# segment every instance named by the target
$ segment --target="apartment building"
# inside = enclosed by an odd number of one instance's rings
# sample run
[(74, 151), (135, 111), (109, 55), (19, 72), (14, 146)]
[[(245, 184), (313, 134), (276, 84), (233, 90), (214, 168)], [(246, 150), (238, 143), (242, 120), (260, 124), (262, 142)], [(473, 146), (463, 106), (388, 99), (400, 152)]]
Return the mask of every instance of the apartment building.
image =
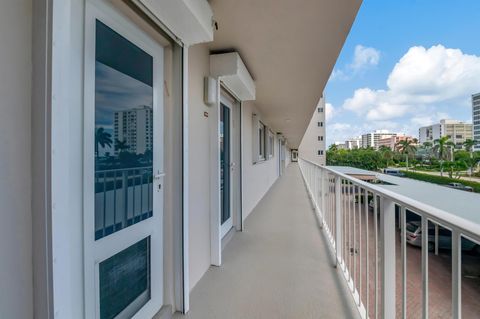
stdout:
[(334, 144), (337, 149), (346, 150), (347, 148), (346, 144), (342, 142), (334, 142)]
[(346, 149), (352, 150), (350, 149), (356, 149), (361, 148), (362, 142), (362, 136), (358, 136), (360, 137), (357, 137), (346, 140), (344, 144), (345, 144)]
[(326, 165), (326, 125), (325, 121), (326, 105), (325, 97), (323, 95), (312, 117), (303, 137), (298, 150), (302, 155), (305, 158), (320, 165)]
[[(472, 109), (473, 131), (473, 138), (474, 140), (479, 142), (480, 143), (480, 93), (479, 93), (472, 95)], [(477, 144), (474, 148), (476, 150), (480, 150), (480, 144)]]
[(373, 148), (378, 149), (379, 146), (378, 143), (380, 139), (396, 136), (396, 133), (391, 133), (387, 130), (377, 130), (373, 132), (365, 134), (362, 135), (362, 148), (372, 147)]
[(135, 154), (143, 154), (145, 151), (153, 149), (153, 111), (151, 106), (141, 106), (141, 107), (120, 111), (114, 113), (114, 154), (116, 155), (124, 149)]
[(418, 141), (415, 137), (399, 134), (397, 134), (397, 135), (380, 139), (378, 142), (378, 148), (382, 147), (383, 146), (390, 148), (392, 150), (396, 149), (396, 145), (401, 141), (405, 141), (405, 140), (413, 142), (418, 143)]
[(432, 144), (435, 140), (445, 136), (448, 136), (451, 141), (455, 144), (457, 148), (461, 148), (466, 139), (473, 139), (473, 125), (462, 121), (446, 119), (442, 119), (439, 123), (428, 126), (422, 127), (419, 130), (419, 143), (422, 144), (426, 142), (431, 142)]
[[(294, 2), (290, 1), (178, 0), (132, 0), (118, 1), (96, 0), (19, 0), (0, 2), (0, 39), (4, 41), (0, 61), (2, 118), (0, 201), (3, 207), (0, 228), (0, 318), (167, 318), (201, 308), (204, 303), (195, 294), (195, 288), (211, 278), (205, 274), (222, 268), (235, 238), (246, 238), (245, 221), (257, 222), (253, 212), (278, 179), (301, 177), (296, 163), (288, 173), (290, 149), (297, 149), (319, 103), (324, 88), (361, 4), (360, 0)], [(333, 298), (314, 297), (330, 304), (334, 301), (338, 311), (349, 305), (356, 309), (356, 303), (336, 287), (319, 291)], [(285, 229), (271, 223), (260, 232), (281, 240), (303, 235), (293, 228)], [(276, 282), (287, 283), (279, 268), (288, 260), (274, 258), (280, 262), (265, 269)], [(274, 285), (262, 285), (272, 297), (278, 292), (289, 294), (289, 289), (274, 290)], [(207, 317), (228, 318), (212, 306)], [(246, 271), (259, 267), (251, 260), (238, 268)], [(303, 189), (295, 181), (289, 194), (294, 196)], [(257, 237), (248, 246), (270, 243)], [(230, 301), (239, 299), (226, 291), (221, 296)], [(283, 222), (287, 218), (268, 218), (270, 223)], [(260, 209), (278, 212), (273, 206), (261, 205)], [(295, 268), (293, 254), (284, 252)], [(220, 300), (207, 297), (208, 302), (223, 304)], [(115, 146), (115, 138), (127, 144)], [(236, 278), (238, 272), (229, 272), (229, 278)], [(289, 207), (289, 212), (297, 211), (298, 205)], [(141, 105), (147, 108), (126, 112)], [(264, 311), (278, 311), (269, 305)], [(311, 225), (307, 220), (296, 225)]]

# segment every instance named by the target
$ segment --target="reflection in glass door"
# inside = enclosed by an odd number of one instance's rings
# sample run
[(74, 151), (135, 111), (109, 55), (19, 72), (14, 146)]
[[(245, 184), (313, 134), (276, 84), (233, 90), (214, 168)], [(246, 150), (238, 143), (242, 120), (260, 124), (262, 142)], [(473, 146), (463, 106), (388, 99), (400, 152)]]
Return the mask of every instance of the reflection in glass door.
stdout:
[(222, 101), (220, 108), (220, 130), (219, 134), (220, 138), (220, 202), (221, 228), (221, 235), (222, 237), (233, 227), (233, 222), (231, 208), (231, 170), (230, 172), (231, 164), (231, 104), (226, 101)]
[(101, 319), (126, 318), (151, 318), (162, 305), (163, 293), (163, 247), (162, 243), (163, 203), (163, 112), (163, 48), (128, 20), (102, 1), (91, 1), (87, 5), (85, 59), (85, 85), (86, 89), (85, 106), (85, 248), (85, 317)]
[(151, 217), (153, 213), (153, 178), (153, 65), (153, 58), (98, 20), (96, 24), (95, 103), (95, 241)]

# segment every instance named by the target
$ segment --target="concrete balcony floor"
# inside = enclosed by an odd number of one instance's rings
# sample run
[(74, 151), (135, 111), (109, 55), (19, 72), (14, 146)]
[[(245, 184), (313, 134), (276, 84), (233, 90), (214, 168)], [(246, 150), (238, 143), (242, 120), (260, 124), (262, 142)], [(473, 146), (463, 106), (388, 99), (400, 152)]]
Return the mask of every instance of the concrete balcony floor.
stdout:
[(192, 291), (190, 299), (190, 312), (186, 315), (175, 314), (174, 318), (209, 319), (262, 318), (356, 318), (360, 317), (340, 271), (333, 267), (333, 258), (319, 227), (304, 185), (298, 165), (294, 162), (286, 170), (285, 175), (276, 182), (245, 221), (245, 231), (234, 235), (223, 251), (223, 265), (219, 267), (211, 267)]

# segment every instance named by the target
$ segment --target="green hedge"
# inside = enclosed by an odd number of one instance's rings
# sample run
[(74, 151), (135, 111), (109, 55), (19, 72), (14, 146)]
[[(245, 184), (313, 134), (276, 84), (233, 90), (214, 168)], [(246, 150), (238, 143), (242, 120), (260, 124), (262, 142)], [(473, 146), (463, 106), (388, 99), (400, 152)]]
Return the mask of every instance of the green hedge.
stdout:
[(468, 181), (460, 179), (456, 179), (452, 178), (426, 174), (408, 171), (403, 171), (404, 174), (405, 172), (405, 176), (414, 179), (427, 182), (443, 185), (454, 182), (463, 184), (463, 185), (472, 187), (474, 190), (474, 192), (480, 193), (480, 183)]

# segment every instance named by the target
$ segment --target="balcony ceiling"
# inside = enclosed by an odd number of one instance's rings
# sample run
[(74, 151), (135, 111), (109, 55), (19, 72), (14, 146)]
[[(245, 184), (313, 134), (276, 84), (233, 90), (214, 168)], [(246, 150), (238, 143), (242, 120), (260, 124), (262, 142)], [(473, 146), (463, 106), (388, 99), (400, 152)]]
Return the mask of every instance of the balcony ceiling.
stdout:
[(284, 134), (291, 148), (298, 148), (316, 106), (319, 100), (362, 1), (357, 0), (209, 0), (219, 28), (214, 35), (214, 42), (210, 43), (210, 51), (215, 52), (238, 51), (255, 81), (257, 90), (255, 103), (265, 117), (265, 121), (277, 131)]

